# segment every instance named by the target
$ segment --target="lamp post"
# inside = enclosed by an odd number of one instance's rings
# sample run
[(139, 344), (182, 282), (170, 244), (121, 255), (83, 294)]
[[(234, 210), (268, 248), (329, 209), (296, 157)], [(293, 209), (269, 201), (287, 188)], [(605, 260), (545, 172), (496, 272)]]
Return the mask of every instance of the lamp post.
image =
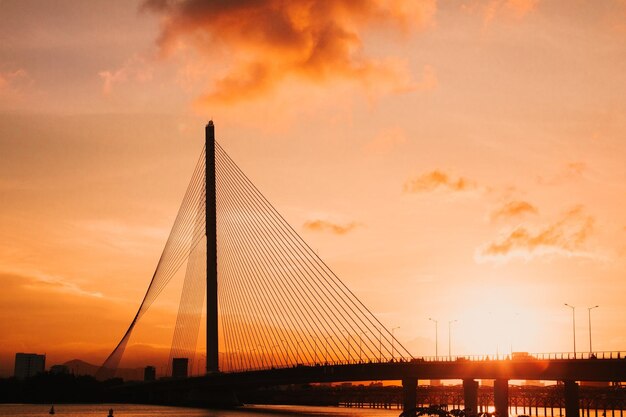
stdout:
[(343, 331), (341, 332), (346, 334), (348, 339), (347, 342), (347, 363), (349, 364), (351, 361), (351, 355), (350, 357), (351, 350), (350, 346), (351, 340), (351, 336), (348, 330), (341, 330)]
[(395, 330), (400, 328), (400, 326), (398, 326), (391, 329), (391, 331), (392, 341), (391, 339), (392, 344), (391, 349), (392, 347), (392, 362), (394, 359), (394, 332)]
[(261, 367), (263, 368), (265, 367), (264, 356), (264, 346), (260, 345), (256, 346), (259, 348), (259, 352), (261, 356)]
[(589, 350), (590, 356), (592, 353), (592, 341), (591, 322), (591, 310), (599, 307), (599, 305), (596, 305), (592, 307), (588, 307), (588, 313), (589, 333)]
[(285, 347), (285, 343), (286, 343), (284, 339), (281, 339), (281, 343), (282, 347), (286, 354), (286, 365), (289, 366), (289, 349)]
[(328, 340), (333, 338), (332, 334), (331, 336), (325, 337), (325, 350), (324, 359), (325, 365), (328, 365)]
[(380, 327), (379, 330), (379, 362), (382, 362), (382, 327)]
[(429, 318), (429, 320), (434, 322), (435, 324), (435, 358), (439, 357), (438, 356), (438, 320), (432, 319), (434, 318)]
[(574, 358), (576, 358), (576, 345), (575, 326), (575, 306), (570, 305), (566, 303), (564, 305), (572, 309), (573, 330), (573, 346)]
[(365, 332), (361, 332), (359, 336), (359, 362), (362, 362), (362, 341), (364, 335), (370, 331), (366, 330)]
[(455, 322), (458, 322), (458, 320), (452, 320), (448, 322), (448, 329), (449, 331), (448, 338), (449, 344), (448, 342), (449, 357), (450, 361), (452, 357), (451, 352), (451, 324)]

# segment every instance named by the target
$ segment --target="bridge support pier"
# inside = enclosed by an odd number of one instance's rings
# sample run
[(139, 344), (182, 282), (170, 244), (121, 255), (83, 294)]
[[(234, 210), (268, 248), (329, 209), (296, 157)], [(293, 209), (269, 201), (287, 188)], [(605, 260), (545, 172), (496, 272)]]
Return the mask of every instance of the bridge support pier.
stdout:
[(403, 410), (408, 410), (416, 408), (417, 402), (417, 385), (418, 381), (417, 378), (406, 378), (402, 380), (403, 392)]
[(570, 380), (566, 380), (564, 383), (565, 410), (566, 417), (579, 417), (579, 385), (574, 381)]
[(509, 388), (507, 379), (496, 379), (494, 382), (494, 398), (495, 412), (501, 417), (508, 417), (509, 413), (508, 409), (509, 407), (509, 396), (508, 394)]
[(476, 416), (478, 412), (478, 381), (471, 379), (463, 379), (464, 405), (466, 412), (466, 416)]

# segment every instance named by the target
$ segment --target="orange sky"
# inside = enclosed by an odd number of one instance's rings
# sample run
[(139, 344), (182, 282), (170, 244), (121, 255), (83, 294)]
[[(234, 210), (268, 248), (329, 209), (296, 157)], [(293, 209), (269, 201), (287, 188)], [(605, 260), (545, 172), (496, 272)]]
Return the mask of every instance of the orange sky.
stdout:
[[(79, 357), (99, 363), (119, 339), (138, 306), (156, 264), (202, 145), (204, 124), (210, 117), (216, 121), (218, 140), (272, 202), (367, 306), (386, 324), (414, 355), (434, 355), (434, 326), (427, 317), (438, 318), (440, 354), (447, 353), (447, 322), (453, 319), (453, 354), (523, 351), (571, 351), (571, 312), (562, 303), (577, 305), (577, 349), (588, 349), (587, 306), (600, 305), (593, 313), (594, 350), (626, 350), (625, 264), (626, 260), (626, 2), (620, 0), (318, 1), (286, 2), (274, 0), (215, 2), (32, 0), (0, 1), (0, 281), (0, 374), (11, 373), (15, 351), (48, 352), (48, 364)], [(153, 308), (136, 343), (168, 347), (176, 308), (175, 286)]]

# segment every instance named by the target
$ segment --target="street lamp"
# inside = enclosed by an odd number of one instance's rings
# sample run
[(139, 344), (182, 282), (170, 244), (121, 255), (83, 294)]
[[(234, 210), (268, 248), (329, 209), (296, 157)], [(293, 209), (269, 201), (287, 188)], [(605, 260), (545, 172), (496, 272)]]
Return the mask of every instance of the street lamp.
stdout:
[(351, 336), (348, 330), (341, 330), (343, 331), (341, 332), (346, 334), (348, 338), (347, 345), (347, 363), (349, 363), (351, 362), (350, 349), (351, 340)]
[(589, 333), (589, 350), (590, 356), (592, 353), (592, 341), (591, 322), (591, 310), (599, 307), (599, 305), (595, 305), (597, 306), (589, 307), (588, 308), (588, 313)]
[(264, 346), (260, 345), (256, 346), (259, 348), (259, 352), (261, 356), (261, 367), (263, 368), (265, 367), (264, 358)]
[(391, 339), (392, 345), (392, 362), (394, 359), (394, 334), (393, 336), (394, 330), (401, 328), (398, 326), (391, 329), (391, 331), (392, 341)]
[(449, 338), (448, 349), (449, 347), (449, 359), (451, 360), (452, 357), (451, 352), (451, 324), (455, 322), (458, 322), (458, 320), (452, 320), (448, 322)]
[(576, 345), (575, 326), (575, 306), (570, 305), (566, 303), (564, 305), (572, 309), (573, 330), (573, 344), (574, 358), (576, 358)]
[(332, 334), (331, 336), (325, 337), (325, 350), (324, 361), (327, 366), (328, 363), (328, 340), (333, 338)]
[(362, 344), (363, 336), (366, 336), (364, 335), (370, 331), (368, 330), (364, 331), (366, 332), (361, 332), (359, 336), (359, 362), (362, 362)]
[(435, 358), (439, 357), (438, 356), (438, 320), (432, 319), (434, 318), (429, 318), (429, 320), (434, 322), (435, 324)]

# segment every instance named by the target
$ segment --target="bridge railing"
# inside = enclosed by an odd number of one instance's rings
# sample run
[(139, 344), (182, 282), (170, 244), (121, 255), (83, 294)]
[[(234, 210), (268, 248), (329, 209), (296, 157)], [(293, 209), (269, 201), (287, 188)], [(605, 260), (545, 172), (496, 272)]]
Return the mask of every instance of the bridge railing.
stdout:
[(547, 360), (600, 359), (626, 359), (626, 351), (600, 351), (598, 352), (558, 352), (536, 353), (519, 352), (481, 355), (464, 355), (442, 356), (436, 356), (416, 357), (413, 361), (438, 362), (469, 361), (507, 360)]
[(626, 351), (601, 351), (599, 352), (558, 352), (538, 353), (516, 352), (504, 354), (470, 355), (436, 356), (429, 356), (409, 358), (407, 357), (397, 357), (392, 360), (386, 359), (369, 359), (345, 361), (319, 361), (314, 363), (282, 364), (268, 364), (265, 366), (243, 369), (236, 369), (239, 367), (234, 367), (228, 372), (255, 371), (301, 367), (312, 367), (335, 366), (363, 364), (397, 363), (444, 362), (477, 361), (503, 361), (510, 360), (514, 361), (535, 360), (596, 360), (619, 359), (626, 360)]

